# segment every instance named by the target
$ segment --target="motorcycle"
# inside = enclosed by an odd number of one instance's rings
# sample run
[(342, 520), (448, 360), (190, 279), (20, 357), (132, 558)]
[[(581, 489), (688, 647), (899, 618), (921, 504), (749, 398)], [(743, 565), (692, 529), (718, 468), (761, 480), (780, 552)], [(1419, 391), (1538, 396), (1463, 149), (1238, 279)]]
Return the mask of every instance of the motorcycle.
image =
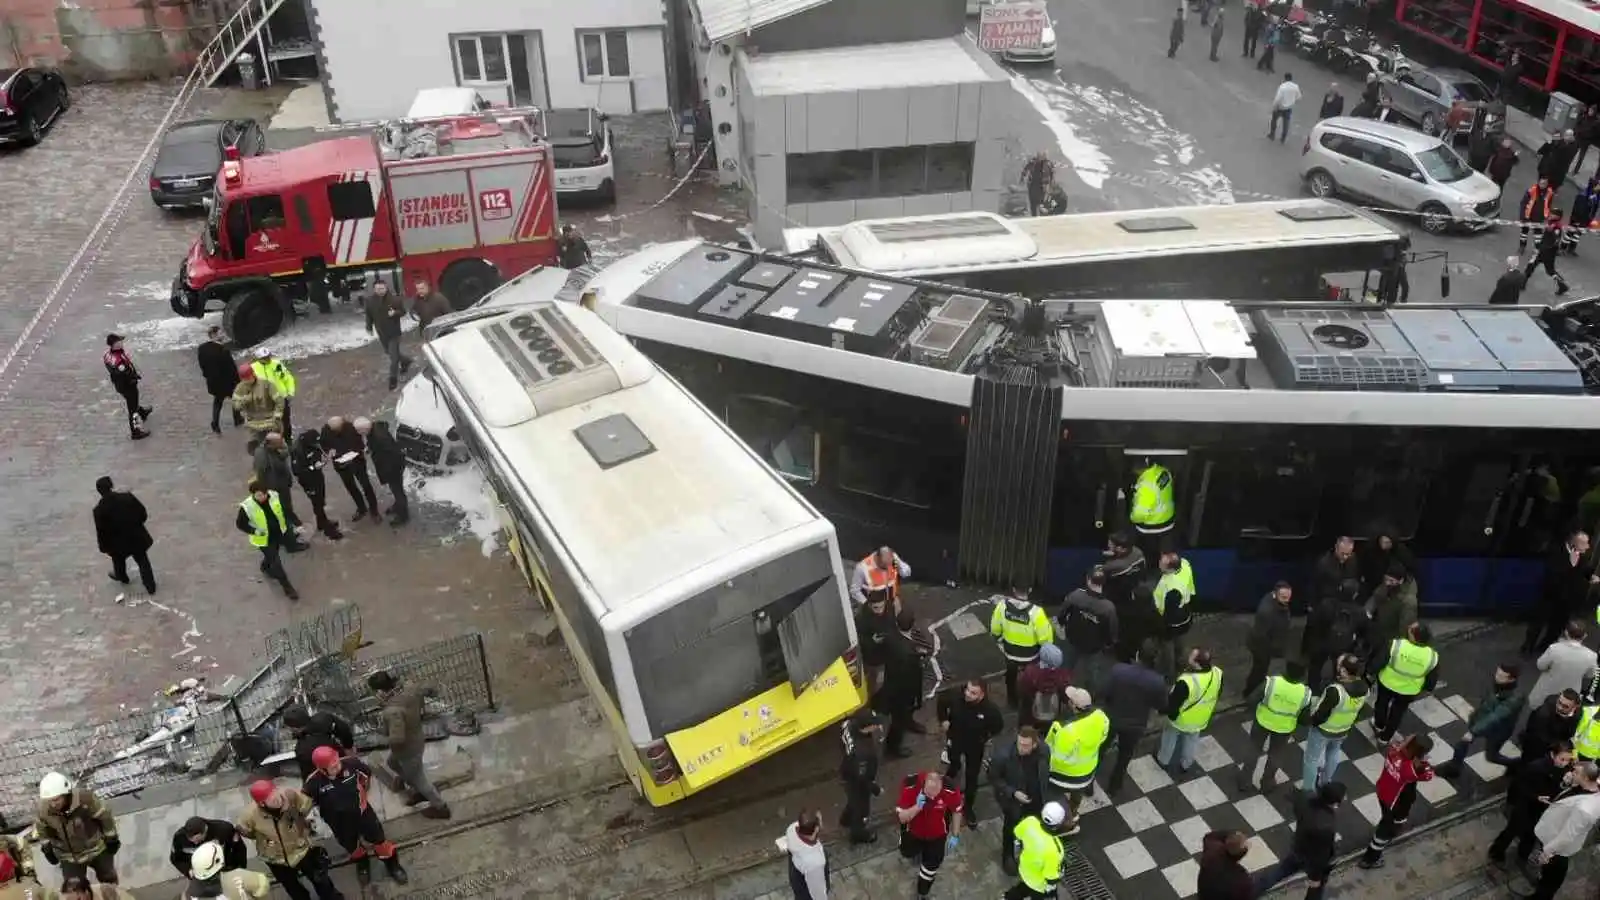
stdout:
[(1356, 77), (1364, 78), (1369, 74), (1397, 78), (1411, 69), (1411, 63), (1397, 47), (1381, 45), (1375, 41), (1364, 51), (1356, 52), (1350, 70)]

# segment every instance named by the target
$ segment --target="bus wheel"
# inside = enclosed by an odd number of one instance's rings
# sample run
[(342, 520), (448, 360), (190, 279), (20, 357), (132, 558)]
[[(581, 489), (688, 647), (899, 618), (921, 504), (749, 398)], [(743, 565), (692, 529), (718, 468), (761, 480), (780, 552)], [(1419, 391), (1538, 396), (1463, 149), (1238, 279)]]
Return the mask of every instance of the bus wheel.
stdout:
[(222, 318), (222, 326), (237, 347), (245, 348), (261, 343), (279, 332), (284, 323), (284, 313), (280, 304), (261, 290), (251, 289), (233, 294), (227, 301)]
[(480, 259), (463, 259), (450, 264), (443, 273), (439, 286), (456, 311), (468, 309), (501, 284), (500, 276), (494, 266)]

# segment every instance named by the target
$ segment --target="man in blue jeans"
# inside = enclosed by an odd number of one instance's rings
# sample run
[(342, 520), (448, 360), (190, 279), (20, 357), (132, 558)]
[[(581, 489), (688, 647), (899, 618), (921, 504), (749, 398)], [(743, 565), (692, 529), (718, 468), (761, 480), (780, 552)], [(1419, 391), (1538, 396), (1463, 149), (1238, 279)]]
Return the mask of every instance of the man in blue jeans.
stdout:
[(1168, 722), (1163, 730), (1156, 756), (1157, 761), (1177, 779), (1193, 765), (1198, 742), (1210, 724), (1222, 687), (1222, 669), (1213, 665), (1209, 649), (1193, 648), (1189, 652), (1182, 674), (1176, 679), (1168, 697), (1166, 715)]
[(1500, 750), (1511, 737), (1525, 702), (1525, 697), (1519, 690), (1520, 663), (1504, 662), (1497, 667), (1492, 685), (1487, 693), (1480, 698), (1468, 720), (1468, 731), (1461, 739), (1455, 742), (1453, 759), (1436, 768), (1436, 774), (1449, 779), (1458, 778), (1463, 763), (1473, 743), (1480, 738), (1485, 742), (1485, 758), (1491, 763), (1509, 768), (1516, 764), (1516, 759), (1505, 757)]
[(1314, 707), (1309, 720), (1310, 727), (1303, 754), (1302, 788), (1305, 793), (1314, 794), (1324, 785), (1334, 781), (1334, 776), (1342, 757), (1342, 746), (1366, 701), (1369, 687), (1363, 678), (1364, 666), (1355, 654), (1345, 653), (1335, 663), (1335, 680), (1324, 689)]

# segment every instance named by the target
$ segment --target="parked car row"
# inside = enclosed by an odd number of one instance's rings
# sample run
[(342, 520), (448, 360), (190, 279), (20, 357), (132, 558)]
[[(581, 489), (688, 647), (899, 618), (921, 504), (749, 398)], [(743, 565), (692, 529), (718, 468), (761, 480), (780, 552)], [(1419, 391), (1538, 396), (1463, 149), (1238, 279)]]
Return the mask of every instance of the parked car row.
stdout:
[(70, 107), (70, 92), (59, 72), (35, 67), (16, 68), (0, 68), (0, 143), (13, 143), (29, 146), (36, 144)]

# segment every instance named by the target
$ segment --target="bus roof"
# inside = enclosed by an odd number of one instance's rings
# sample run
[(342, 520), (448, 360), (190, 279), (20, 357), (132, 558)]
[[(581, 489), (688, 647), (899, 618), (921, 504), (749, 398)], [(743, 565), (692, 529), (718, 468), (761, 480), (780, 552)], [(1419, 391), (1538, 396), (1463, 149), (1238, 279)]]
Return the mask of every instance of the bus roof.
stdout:
[(545, 301), (487, 309), (441, 334), (426, 348), (437, 381), (473, 419), (474, 431), (490, 444), (494, 469), (517, 486), (589, 588), (584, 592), (597, 620), (634, 622), (654, 614), (653, 601), (672, 600), (672, 593), (657, 590), (680, 579), (702, 580), (715, 563), (741, 551), (757, 553), (762, 544), (820, 520), (818, 513), (677, 384), (592, 313), (575, 305)]
[(958, 407), (969, 406), (977, 371), (1004, 377), (1020, 366), (1064, 386), (1062, 418), (1072, 420), (1566, 429), (1593, 420), (1594, 393), (1600, 393), (1600, 342), (1589, 337), (1600, 312), (1592, 298), (1561, 309), (1419, 304), (1388, 309), (1360, 304), (1238, 303), (1213, 300), (1088, 300), (1042, 304), (1037, 337), (1024, 334), (1024, 300), (945, 285), (883, 277), (802, 260), (692, 242), (658, 246), (609, 266), (590, 281), (602, 315), (618, 332), (634, 338)]
[(821, 240), (839, 265), (887, 274), (926, 276), (1202, 253), (1210, 254), (1278, 248), (1336, 245), (1401, 243), (1408, 239), (1402, 232), (1360, 210), (1327, 200), (1310, 199), (1008, 219), (991, 213), (970, 212), (860, 221), (834, 228), (786, 230), (786, 244), (792, 252), (798, 244)]

